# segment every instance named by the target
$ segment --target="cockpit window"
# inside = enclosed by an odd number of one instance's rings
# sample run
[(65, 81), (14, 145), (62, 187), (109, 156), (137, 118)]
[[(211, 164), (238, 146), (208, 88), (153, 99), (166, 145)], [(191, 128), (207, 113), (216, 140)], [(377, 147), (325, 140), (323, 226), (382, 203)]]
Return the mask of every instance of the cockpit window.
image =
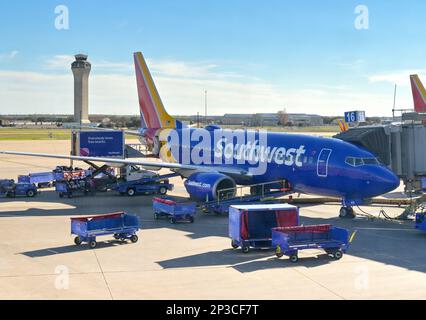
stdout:
[(377, 158), (363, 158), (363, 160), (364, 164), (369, 165), (379, 165), (380, 163)]
[(355, 158), (353, 157), (348, 157), (345, 159), (345, 163), (349, 164), (347, 165), (355, 166)]
[(344, 162), (351, 166), (356, 167), (362, 166), (365, 165), (380, 165), (381, 163), (378, 159), (373, 157), (369, 158), (350, 157), (347, 157)]

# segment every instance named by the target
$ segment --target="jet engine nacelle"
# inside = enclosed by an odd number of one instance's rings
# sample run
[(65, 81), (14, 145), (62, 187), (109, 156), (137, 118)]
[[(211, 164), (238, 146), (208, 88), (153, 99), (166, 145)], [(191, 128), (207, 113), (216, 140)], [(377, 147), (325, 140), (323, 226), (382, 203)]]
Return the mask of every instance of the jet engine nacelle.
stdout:
[(231, 178), (223, 174), (218, 173), (202, 172), (197, 172), (188, 177), (184, 184), (187, 191), (193, 199), (200, 201), (208, 201), (220, 199), (230, 198), (235, 196), (236, 190), (236, 185), (235, 181)]

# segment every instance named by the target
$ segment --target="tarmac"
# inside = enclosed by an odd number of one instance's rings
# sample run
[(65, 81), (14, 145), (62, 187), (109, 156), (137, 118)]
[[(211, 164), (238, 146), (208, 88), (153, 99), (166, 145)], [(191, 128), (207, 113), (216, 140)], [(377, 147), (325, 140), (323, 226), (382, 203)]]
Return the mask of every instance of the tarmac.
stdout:
[[(301, 205), (301, 222), (305, 224), (318, 224), (329, 223), (358, 232), (347, 254), (338, 262), (318, 250), (300, 252), (298, 264), (291, 264), (286, 257), (277, 259), (271, 250), (253, 250), (246, 254), (231, 248), (228, 236), (228, 216), (198, 212), (194, 224), (171, 224), (166, 220), (154, 220), (151, 196), (125, 197), (113, 193), (100, 193), (93, 197), (59, 198), (53, 189), (47, 189), (35, 198), (0, 199), (0, 299), (242, 299), (426, 299), (426, 234), (415, 230), (411, 221), (401, 222), (365, 219), (343, 220), (338, 218), (339, 204)], [(87, 245), (75, 246), (70, 231), (70, 217), (107, 213), (123, 211), (139, 215), (142, 225), (137, 244), (118, 242), (108, 237), (100, 238), (97, 249), (89, 249)], [(49, 170), (60, 164), (69, 165), (69, 161), (0, 155), (0, 178), (16, 178), (20, 174)], [(7, 150), (69, 154), (70, 141), (2, 141), (0, 149)], [(181, 178), (173, 178), (175, 188), (171, 195), (179, 197), (187, 197)], [(384, 208), (389, 215), (398, 216), (404, 208), (388, 206)], [(382, 206), (360, 208), (376, 216)]]

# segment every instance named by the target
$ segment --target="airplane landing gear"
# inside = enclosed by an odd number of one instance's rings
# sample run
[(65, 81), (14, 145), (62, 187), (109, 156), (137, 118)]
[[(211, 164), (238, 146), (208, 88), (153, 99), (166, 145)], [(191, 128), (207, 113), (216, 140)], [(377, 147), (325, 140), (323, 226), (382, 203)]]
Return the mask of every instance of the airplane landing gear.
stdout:
[(341, 207), (339, 214), (340, 219), (341, 218), (350, 219), (354, 219), (356, 215), (355, 214), (353, 208), (348, 206), (349, 207)]

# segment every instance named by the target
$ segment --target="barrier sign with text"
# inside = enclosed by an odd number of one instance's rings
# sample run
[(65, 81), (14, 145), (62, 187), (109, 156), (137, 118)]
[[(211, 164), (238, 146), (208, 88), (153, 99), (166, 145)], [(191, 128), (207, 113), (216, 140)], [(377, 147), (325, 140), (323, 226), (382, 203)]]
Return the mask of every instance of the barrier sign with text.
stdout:
[(125, 139), (123, 131), (79, 131), (77, 135), (77, 141), (76, 151), (79, 156), (100, 157), (124, 158), (125, 152)]
[(355, 123), (364, 122), (366, 121), (365, 112), (366, 111), (352, 111), (350, 112), (345, 112), (345, 121), (348, 123)]

